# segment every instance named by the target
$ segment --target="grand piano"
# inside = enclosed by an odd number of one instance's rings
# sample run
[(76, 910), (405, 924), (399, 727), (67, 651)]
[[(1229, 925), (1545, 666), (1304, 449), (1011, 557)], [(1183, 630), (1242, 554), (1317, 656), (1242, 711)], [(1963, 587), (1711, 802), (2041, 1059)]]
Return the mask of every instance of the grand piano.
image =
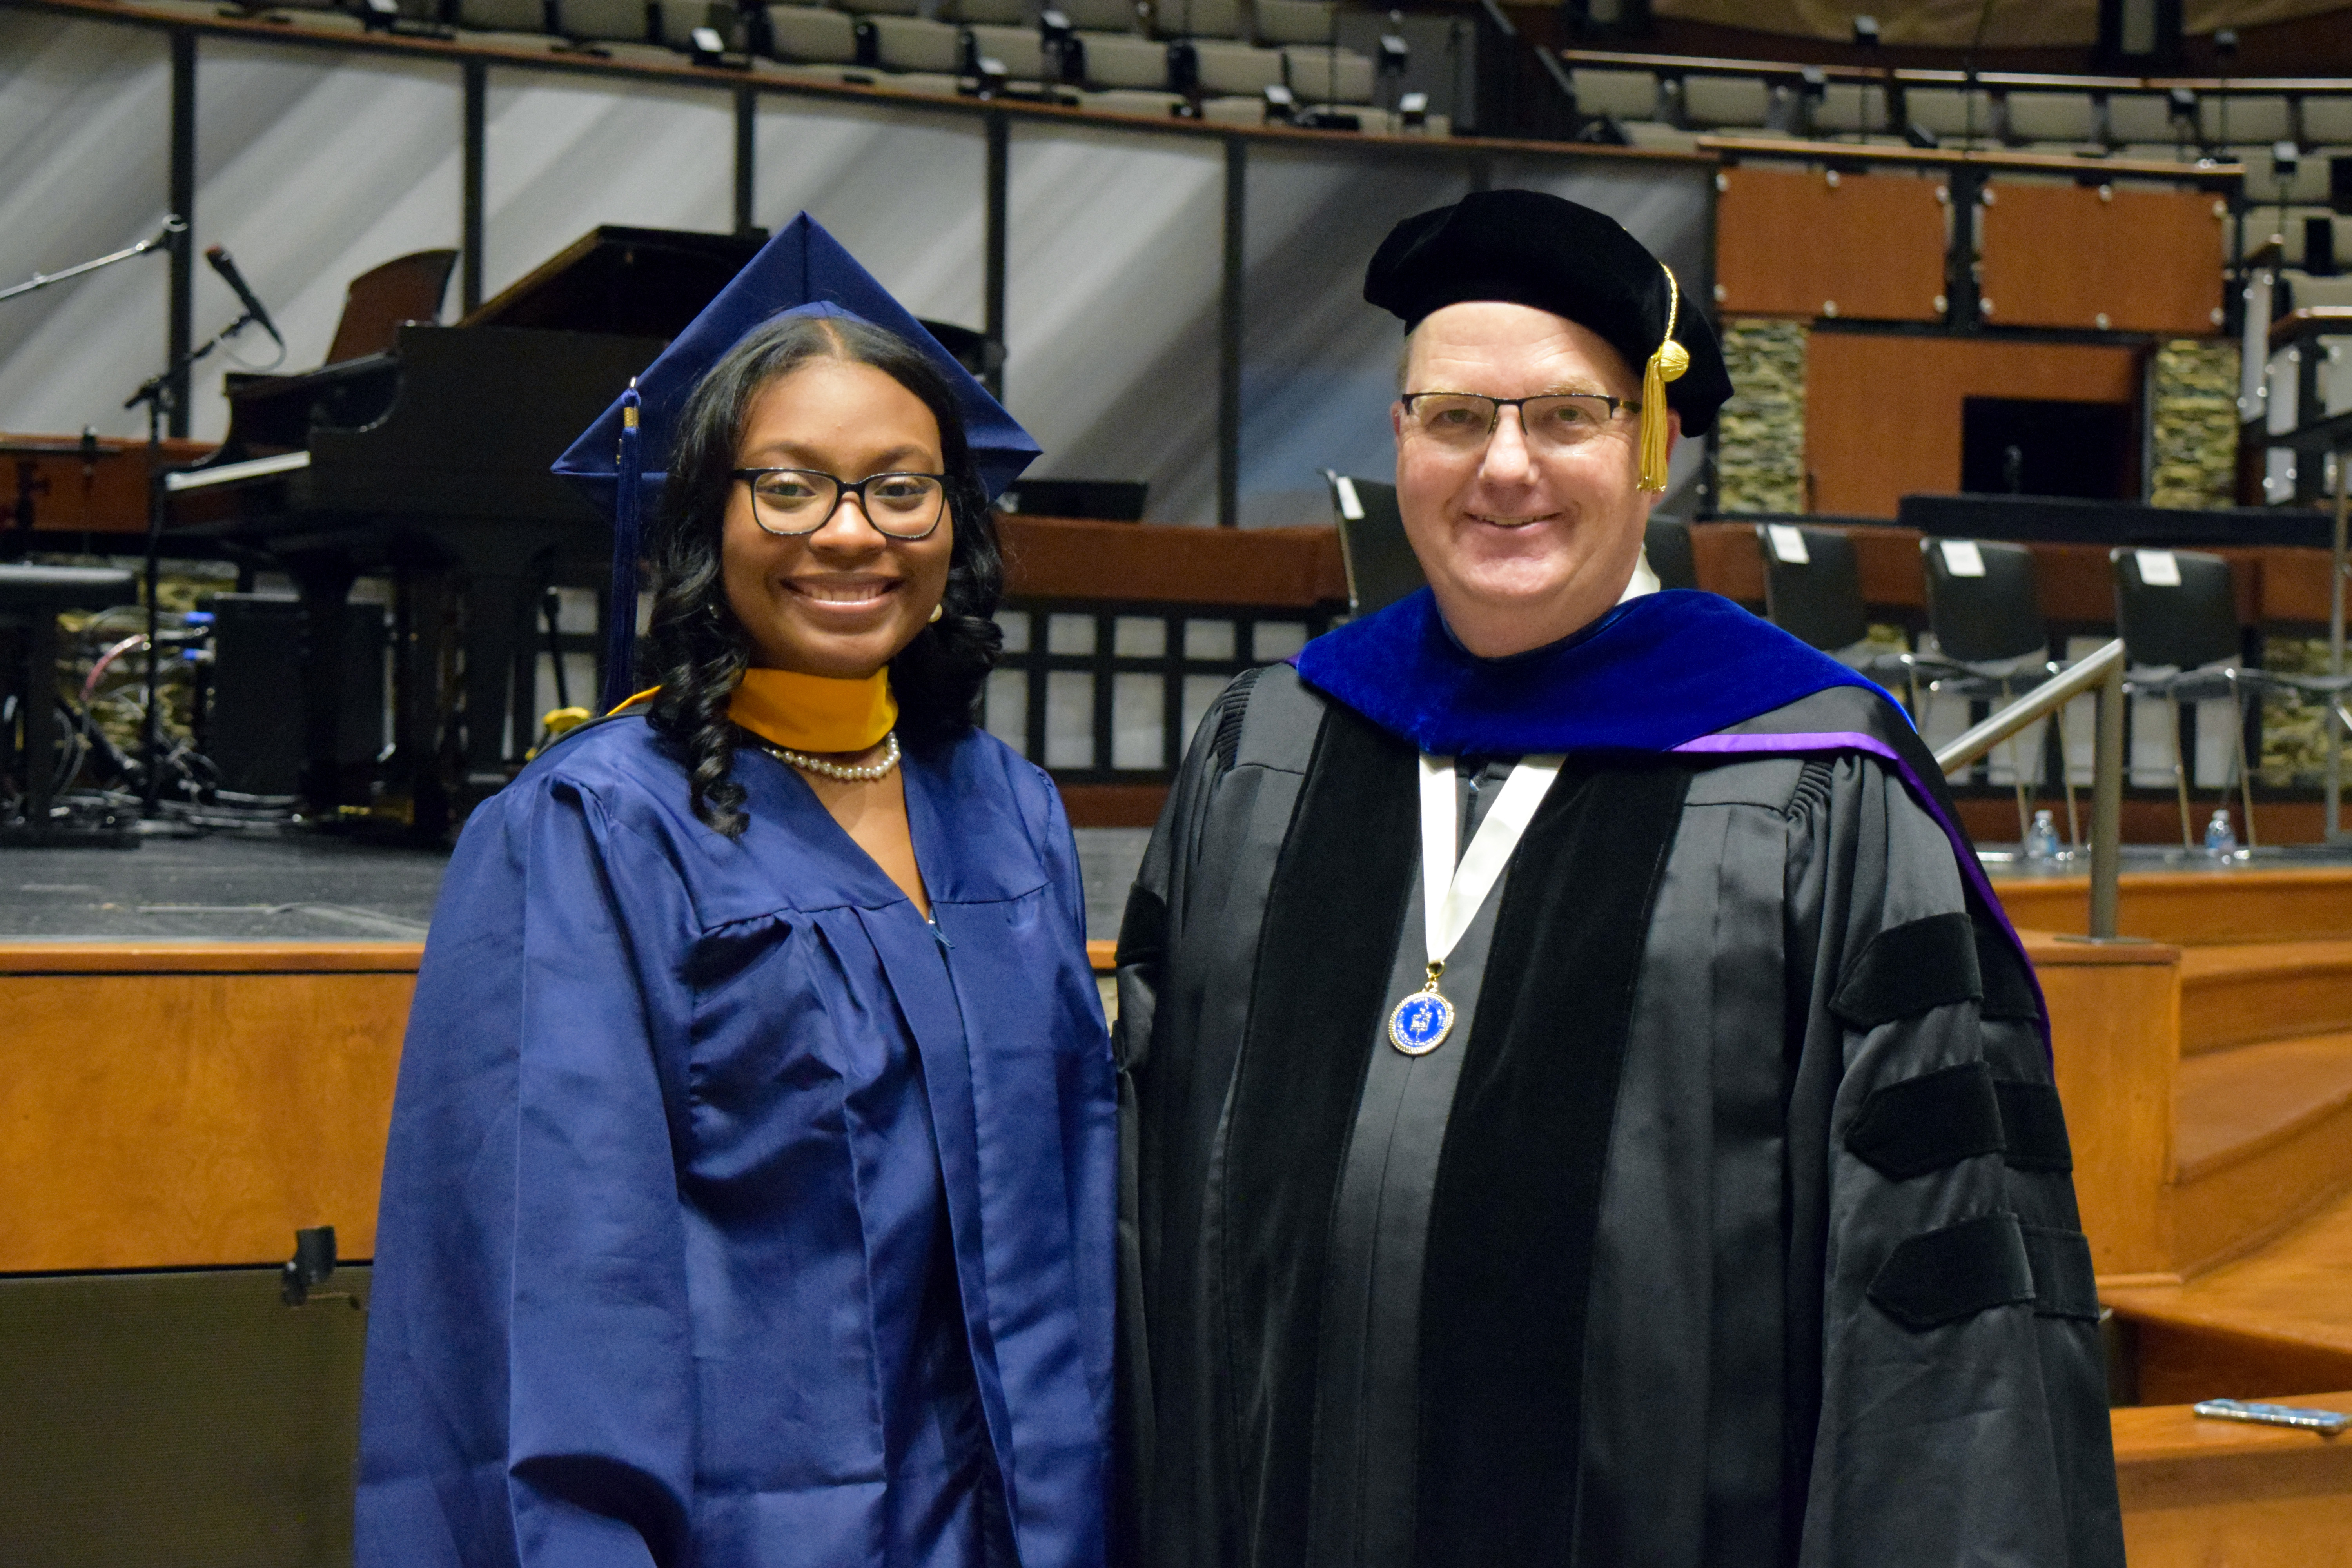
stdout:
[(764, 238), (607, 226), (598, 228), (452, 326), (433, 325), (452, 252), (408, 257), (357, 282), (328, 364), (299, 375), (232, 375), (226, 388), (233, 410), (226, 444), (202, 465), (166, 476), (166, 548), (201, 546), (276, 564), (294, 577), (305, 603), (304, 795), (316, 812), (366, 802), (374, 763), (337, 755), (344, 678), (339, 666), (348, 592), (359, 575), (389, 574), (394, 583), (394, 748), (382, 774), (389, 795), (409, 801), (415, 828), (429, 836), (503, 783), (536, 733), (537, 612), (550, 585), (603, 586), (609, 572), (609, 522), (549, 471), (551, 463), (747, 262)]

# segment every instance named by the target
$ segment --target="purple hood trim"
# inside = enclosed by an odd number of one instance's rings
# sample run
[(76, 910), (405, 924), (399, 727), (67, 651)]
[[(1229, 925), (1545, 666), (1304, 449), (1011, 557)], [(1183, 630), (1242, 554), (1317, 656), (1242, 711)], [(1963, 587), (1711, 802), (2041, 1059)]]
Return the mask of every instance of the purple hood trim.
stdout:
[(1785, 732), (1781, 733), (1720, 733), (1699, 737), (1672, 748), (1677, 753), (1727, 755), (1804, 755), (1858, 751), (1873, 755), (1891, 765), (1910, 793), (1945, 832), (1964, 878), (1979, 895), (2023, 964), (2037, 1004), (2036, 1030), (2048, 1053), (2052, 1048), (2047, 1007), (2032, 963), (1962, 829), (1945, 813), (1935, 793), (1895, 750), (1874, 736), (1859, 731)]

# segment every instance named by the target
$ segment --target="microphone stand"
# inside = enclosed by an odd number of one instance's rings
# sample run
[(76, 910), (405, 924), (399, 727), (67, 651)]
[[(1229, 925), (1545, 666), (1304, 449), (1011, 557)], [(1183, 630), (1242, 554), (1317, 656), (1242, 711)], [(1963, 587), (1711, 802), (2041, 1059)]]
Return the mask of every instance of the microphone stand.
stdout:
[[(162, 781), (160, 720), (160, 552), (166, 509), (166, 491), (161, 449), (163, 426), (167, 414), (174, 405), (174, 385), (179, 376), (257, 318), (248, 309), (209, 339), (175, 357), (171, 364), (144, 383), (122, 405), (126, 409), (145, 405), (148, 411), (148, 518), (143, 564), (146, 622), (145, 707), (142, 734), (144, 779), (142, 815), (151, 820), (159, 815)], [(175, 243), (184, 243), (185, 225), (174, 231)]]
[(51, 274), (36, 273), (26, 281), (0, 289), (1, 302), (150, 253), (172, 248), (186, 232), (186, 223), (176, 215), (167, 216), (157, 235), (132, 246)]
[[(156, 710), (159, 672), (156, 646), (160, 630), (156, 601), (162, 509), (161, 458), (162, 419), (171, 396), (170, 383), (178, 371), (201, 357), (228, 333), (225, 333), (179, 359), (171, 369), (148, 382), (124, 406), (130, 408), (146, 401), (150, 408), (148, 453), (149, 521), (145, 579), (147, 604), (147, 652), (144, 736), (146, 779), (145, 814), (151, 816), (157, 811), (159, 776)], [(179, 215), (168, 215), (155, 236), (129, 247), (51, 274), (35, 273), (28, 280), (0, 290), (0, 301), (9, 300), (148, 254), (176, 251), (187, 242), (188, 224)]]

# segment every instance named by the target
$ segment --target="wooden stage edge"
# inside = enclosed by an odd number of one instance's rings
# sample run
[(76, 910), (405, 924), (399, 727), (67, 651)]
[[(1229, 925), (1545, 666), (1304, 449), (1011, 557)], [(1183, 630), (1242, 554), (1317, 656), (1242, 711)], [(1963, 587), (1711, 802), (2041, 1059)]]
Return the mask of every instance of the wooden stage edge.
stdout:
[(401, 941), (366, 941), (340, 942), (171, 941), (94, 942), (67, 940), (0, 942), (0, 975), (205, 973), (272, 974), (311, 973), (415, 973), (422, 958), (423, 943)]
[[(371, 1258), (383, 1139), (420, 946), (413, 942), (0, 942), (0, 1015), (11, 1019), (0, 1086), (0, 1274), (167, 1270), (274, 1263), (289, 1255), (298, 1226), (334, 1224), (347, 1258)], [(2197, 1420), (2186, 1402), (2220, 1394), (2346, 1408), (2352, 1386), (2352, 1331), (2327, 1321), (2352, 1295), (2352, 1199), (2253, 1257), (2180, 1285), (2158, 1269), (2102, 1268), (2102, 1294), (2127, 1319), (2143, 1405), (2112, 1413), (2126, 1541), (2134, 1568), (2246, 1568), (2284, 1562), (2352, 1568), (2352, 1439)], [(2162, 1031), (2132, 1026), (2144, 1014), (2095, 1004), (2178, 975), (2181, 949), (2161, 942), (2103, 949), (2032, 935), (2028, 942), (2057, 1007), (2070, 985), (2108, 989), (2077, 996), (2060, 1060), (2088, 1221), (2133, 1195), (2109, 1188), (2164, 1177), (2110, 1143), (2158, 1108), (2136, 1102), (2124, 1066)], [(1111, 966), (1112, 943), (1092, 942), (1087, 955), (1098, 972)], [(2213, 898), (2217, 878), (2172, 878)], [(2352, 870), (2335, 874), (2335, 898), (2352, 896)], [(2223, 884), (2238, 892), (2266, 879), (2258, 874)], [(2169, 1157), (2168, 1137), (2150, 1141), (2156, 1161)]]
[(422, 948), (416, 942), (10, 942), (0, 944), (0, 1016), (8, 1019), (0, 1093), (0, 1274), (267, 1265), (290, 1256), (297, 1228), (332, 1224), (345, 1257), (372, 1257), (383, 1154), (401, 1047)]

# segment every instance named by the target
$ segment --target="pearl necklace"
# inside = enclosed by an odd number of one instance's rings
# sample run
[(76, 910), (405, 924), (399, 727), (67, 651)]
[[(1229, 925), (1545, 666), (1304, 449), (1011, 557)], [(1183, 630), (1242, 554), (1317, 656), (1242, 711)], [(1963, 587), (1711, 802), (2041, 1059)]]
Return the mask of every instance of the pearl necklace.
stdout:
[(764, 741), (759, 742), (762, 750), (792, 767), (843, 782), (870, 782), (883, 778), (898, 766), (902, 753), (894, 729), (885, 738), (885, 754), (879, 762), (863, 766), (854, 766), (834, 762), (822, 757), (784, 748)]

